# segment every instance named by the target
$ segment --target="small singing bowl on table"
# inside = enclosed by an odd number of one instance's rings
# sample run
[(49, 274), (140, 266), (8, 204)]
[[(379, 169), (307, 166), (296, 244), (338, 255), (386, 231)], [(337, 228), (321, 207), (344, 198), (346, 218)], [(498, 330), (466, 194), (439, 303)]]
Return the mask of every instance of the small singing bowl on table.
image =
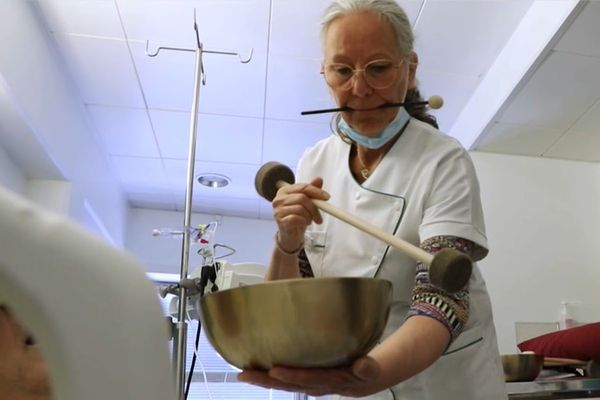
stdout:
[(506, 382), (518, 382), (531, 381), (535, 380), (540, 373), (542, 369), (544, 361), (544, 356), (531, 353), (523, 353), (521, 354), (514, 354), (502, 355), (501, 358)]
[(227, 362), (240, 369), (259, 369), (266, 370), (276, 366), (304, 368), (324, 368), (348, 365), (356, 358), (365, 354), (376, 345), (383, 333), (389, 315), (392, 293), (392, 284), (386, 280), (369, 278), (337, 277), (280, 280), (229, 289), (205, 295), (199, 300), (201, 320), (206, 336), (215, 349)]

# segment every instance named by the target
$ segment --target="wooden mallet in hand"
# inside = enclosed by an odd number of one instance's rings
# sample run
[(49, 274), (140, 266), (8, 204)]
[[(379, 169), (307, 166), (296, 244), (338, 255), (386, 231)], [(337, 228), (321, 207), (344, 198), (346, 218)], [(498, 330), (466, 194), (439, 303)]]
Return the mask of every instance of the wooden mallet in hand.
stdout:
[[(422, 249), (406, 241), (392, 235), (375, 226), (348, 213), (323, 200), (313, 199), (313, 204), (320, 210), (327, 213), (384, 242), (428, 266), (431, 283), (449, 292), (455, 292), (461, 289), (467, 284), (472, 272), (472, 261), (467, 255), (451, 249), (443, 249), (434, 255), (428, 253)], [(295, 183), (295, 177), (290, 168), (278, 162), (268, 162), (259, 169), (255, 178), (255, 188), (260, 195), (269, 201), (273, 200), (279, 188)]]

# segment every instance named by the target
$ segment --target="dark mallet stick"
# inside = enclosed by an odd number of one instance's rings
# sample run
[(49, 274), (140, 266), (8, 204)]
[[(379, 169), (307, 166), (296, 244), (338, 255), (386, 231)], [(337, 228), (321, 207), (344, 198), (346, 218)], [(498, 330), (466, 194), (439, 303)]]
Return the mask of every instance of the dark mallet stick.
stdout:
[[(373, 109), (381, 109), (388, 108), (405, 106), (428, 105), (432, 109), (437, 109), (441, 108), (443, 104), (443, 100), (441, 96), (435, 95), (426, 100), (412, 102), (390, 103), (384, 104)], [(301, 115), (311, 115), (316, 114), (337, 112), (352, 111), (366, 111), (364, 110), (358, 110), (348, 107), (343, 107), (339, 108), (334, 108), (314, 110), (304, 111), (301, 112)]]

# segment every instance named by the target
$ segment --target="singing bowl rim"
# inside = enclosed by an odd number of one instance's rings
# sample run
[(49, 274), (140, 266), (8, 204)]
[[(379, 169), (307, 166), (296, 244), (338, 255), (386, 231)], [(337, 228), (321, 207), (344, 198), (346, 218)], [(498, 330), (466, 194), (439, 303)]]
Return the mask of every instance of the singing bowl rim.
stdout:
[(392, 289), (392, 284), (389, 280), (380, 278), (360, 277), (340, 276), (342, 277), (324, 277), (302, 278), (294, 278), (273, 280), (255, 284), (247, 285), (221, 290), (207, 294), (201, 298), (201, 301), (210, 296), (221, 295), (224, 293), (231, 291), (260, 290), (261, 287), (276, 287), (294, 285), (303, 285), (307, 284), (312, 286), (315, 285), (329, 285), (336, 282), (363, 282), (368, 283), (370, 282), (379, 285), (389, 285)]
[(507, 354), (501, 355), (501, 359), (506, 383), (507, 382), (522, 382), (535, 380), (542, 370), (545, 356), (532, 353), (522, 353), (520, 354)]
[[(366, 354), (381, 338), (388, 320), (391, 307), (393, 286), (389, 280), (378, 278), (356, 277), (325, 277), (323, 278), (298, 278), (273, 281), (227, 289), (208, 294), (199, 299), (200, 318), (207, 338), (217, 352), (230, 364), (241, 369), (247, 368), (268, 369), (275, 365), (312, 368), (319, 367), (331, 367), (346, 364), (358, 356)], [(365, 328), (366, 338), (356, 335), (360, 339), (355, 348), (344, 352), (344, 360), (332, 363), (314, 362), (309, 361), (300, 363), (295, 360), (288, 362), (280, 362), (276, 361), (281, 354), (258, 354), (249, 355), (254, 349), (250, 350), (256, 343), (250, 345), (248, 336), (256, 335), (255, 332), (242, 338), (243, 328), (262, 329), (258, 324), (250, 325), (248, 321), (255, 317), (260, 320), (271, 314), (263, 312), (258, 306), (253, 309), (246, 308), (239, 299), (250, 300), (245, 296), (252, 295), (256, 296), (250, 301), (259, 304), (257, 293), (267, 296), (293, 293), (297, 295), (303, 291), (325, 293), (333, 299), (336, 295), (339, 300), (345, 302), (342, 308), (350, 312), (362, 313), (366, 315), (366, 305), (361, 309), (351, 309), (351, 303), (356, 301), (357, 296), (348, 296), (343, 293), (345, 287), (352, 289), (356, 289), (356, 293), (378, 293), (378, 298), (370, 301), (384, 306), (372, 309), (373, 313), (365, 324), (371, 331)], [(219, 302), (223, 310), (225, 306), (237, 307), (236, 313), (248, 312), (254, 315), (250, 318), (237, 318), (233, 320), (221, 318), (221, 322), (217, 322)], [(280, 312), (286, 319), (301, 320), (311, 313), (293, 313), (285, 310), (282, 302)], [(300, 330), (290, 329), (283, 321), (274, 328), (287, 334), (281, 336), (298, 337)], [(216, 332), (223, 330), (222, 325), (235, 325), (232, 333), (224, 342)], [(324, 307), (333, 315), (333, 306), (320, 298), (312, 302), (320, 304), (319, 311)], [(232, 348), (225, 348), (227, 343), (233, 343), (237, 346), (242, 346), (241, 351), (244, 355), (233, 354)], [(340, 338), (344, 332), (351, 337), (355, 332), (349, 331), (346, 326), (336, 327), (340, 329)], [(288, 340), (290, 345), (303, 346), (291, 339), (278, 337), (282, 340)], [(290, 299), (284, 297), (282, 301), (287, 302), (288, 306), (294, 307)], [(270, 353), (273, 348), (269, 348), (265, 353)], [(337, 287), (337, 294), (332, 290)], [(307, 293), (302, 293), (303, 300)], [(267, 346), (261, 342), (260, 346)], [(329, 356), (323, 353), (322, 357)], [(235, 301), (239, 302), (231, 305)]]

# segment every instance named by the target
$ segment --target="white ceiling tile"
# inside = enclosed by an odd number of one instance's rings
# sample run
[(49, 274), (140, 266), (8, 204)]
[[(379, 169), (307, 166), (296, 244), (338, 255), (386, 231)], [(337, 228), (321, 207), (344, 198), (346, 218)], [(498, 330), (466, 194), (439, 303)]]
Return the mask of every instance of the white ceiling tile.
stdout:
[(427, 2), (415, 31), (415, 47), (419, 57), (419, 63), (430, 68), (436, 68), (447, 73), (465, 74), (479, 76), (485, 74), (527, 11), (533, 0), (439, 0)]
[(111, 37), (124, 39), (124, 36), (117, 9), (113, 0), (38, 0), (44, 16), (48, 24), (49, 28), (52, 32), (67, 34), (65, 33)]
[(546, 152), (542, 155), (549, 157), (559, 158), (572, 160), (596, 162), (600, 162), (600, 136), (597, 131), (570, 131), (566, 134), (553, 146)]
[(160, 156), (154, 135), (149, 120), (148, 115), (145, 109), (137, 109), (117, 107), (97, 106), (90, 105), (87, 108), (109, 154), (114, 155), (157, 158)]
[[(204, 173), (215, 173), (229, 177), (231, 181), (230, 185), (220, 188), (209, 188), (198, 183), (194, 179), (194, 197), (198, 196), (203, 197), (222, 197), (245, 198), (255, 199), (259, 197), (254, 188), (254, 179), (260, 165), (250, 165), (226, 163), (196, 162), (194, 168), (194, 176), (195, 178)], [(174, 160), (166, 159), (164, 161), (167, 175), (170, 182), (175, 193), (185, 193), (185, 189), (187, 185), (187, 160)]]
[(270, 56), (269, 61), (269, 68), (267, 86), (267, 97), (265, 113), (266, 118), (329, 123), (332, 114), (321, 114), (304, 116), (300, 115), (301, 111), (336, 107), (335, 103), (320, 72), (320, 61), (316, 59), (310, 59), (290, 57)]
[(327, 0), (307, 0), (303, 1), (291, 0), (278, 0), (273, 3), (271, 23), (270, 45), (269, 48), (270, 55), (287, 56), (321, 59), (322, 55), (320, 40), (320, 22), (322, 14), (329, 3)]
[(206, 50), (224, 50), (247, 54), (252, 47), (257, 52), (266, 54), (269, 26), (269, 0), (180, 0), (176, 1), (168, 0), (118, 0), (119, 8), (129, 40), (144, 41), (149, 40), (152, 47), (163, 46), (190, 48), (196, 48), (196, 35), (194, 29), (194, 10), (195, 8), (200, 41)]
[(449, 132), (454, 122), (476, 88), (480, 79), (475, 76), (445, 73), (430, 69), (423, 66), (417, 69), (418, 86), (423, 98), (427, 99), (433, 95), (440, 95), (444, 100), (443, 108), (436, 110), (430, 110), (430, 113), (436, 117), (440, 128), (444, 132)]
[(312, 146), (319, 140), (329, 136), (332, 134), (329, 124), (305, 122), (299, 122), (267, 119), (265, 123), (263, 163), (270, 161), (276, 161), (285, 164), (294, 170), (297, 163), (301, 156), (307, 148)]
[(600, 161), (600, 101), (599, 101), (574, 124), (574, 126), (561, 137), (544, 155), (552, 157), (571, 159), (586, 161)]
[(578, 132), (591, 131), (589, 132), (595, 131), (597, 134), (600, 133), (600, 94), (598, 95), (599, 99), (591, 108), (587, 110), (577, 122), (571, 127), (570, 131), (580, 131)]
[[(132, 53), (146, 100), (149, 108), (156, 108), (186, 111), (191, 110), (194, 87), (194, 53), (180, 52), (161, 52), (157, 57), (148, 57), (145, 53), (144, 44), (130, 42)], [(205, 86), (201, 86), (200, 103), (204, 101), (203, 90)]]
[(588, 1), (581, 13), (563, 36), (555, 47), (556, 50), (564, 51), (584, 55), (588, 55), (600, 57), (600, 42), (598, 38), (600, 15), (600, 2), (596, 1)]
[[(246, 64), (241, 63), (237, 57), (224, 55), (204, 54), (203, 60), (206, 84), (200, 87), (199, 108), (200, 112), (255, 117), (262, 117), (263, 113), (266, 60), (265, 56), (255, 52), (251, 61)], [(195, 53), (187, 52), (165, 51), (154, 57), (146, 57), (144, 44), (130, 43), (145, 95), (150, 108), (185, 111), (191, 110), (194, 90)]]
[(141, 108), (145, 106), (133, 65), (126, 43), (121, 40), (111, 40), (68, 35), (56, 35), (59, 49), (79, 88), (84, 102), (90, 104), (97, 104)]
[(264, 117), (265, 90), (266, 60), (265, 54), (255, 52), (252, 61), (246, 64), (241, 64), (236, 57), (207, 54), (204, 59), (204, 65), (206, 77), (206, 85), (201, 88), (200, 111), (207, 113), (224, 114), (235, 116)]
[(560, 130), (553, 130), (543, 127), (520, 124), (515, 124), (495, 122), (482, 138), (475, 145), (473, 150), (502, 153), (519, 155), (540, 156), (564, 133)]
[[(261, 160), (263, 123), (261, 119), (236, 117), (207, 114), (198, 114), (196, 149), (196, 160), (253, 164), (259, 164)], [(173, 111), (149, 110), (162, 156), (167, 158), (188, 160), (190, 119), (190, 113)]]
[(600, 79), (597, 74), (600, 69), (600, 59), (560, 52), (553, 52), (543, 63), (501, 114), (499, 120), (503, 122), (526, 124), (533, 124), (553, 130), (565, 131), (571, 127), (581, 116), (588, 109), (595, 103), (599, 96), (600, 90)]
[(112, 156), (111, 159), (116, 174), (121, 183), (124, 190), (129, 193), (143, 192), (142, 193), (155, 191), (161, 193), (170, 193), (171, 188), (166, 175), (162, 160), (155, 158), (138, 158), (132, 157)]

